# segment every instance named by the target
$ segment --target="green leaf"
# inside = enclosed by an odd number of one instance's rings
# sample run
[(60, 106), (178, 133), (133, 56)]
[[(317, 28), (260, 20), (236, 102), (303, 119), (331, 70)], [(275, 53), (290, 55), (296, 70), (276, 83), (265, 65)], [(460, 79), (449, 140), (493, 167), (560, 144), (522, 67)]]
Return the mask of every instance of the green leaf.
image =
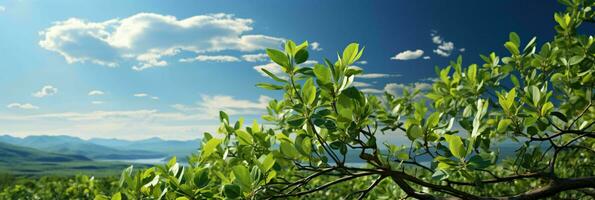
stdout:
[[(302, 155), (307, 156), (311, 156), (311, 139), (307, 136), (304, 134), (300, 134), (302, 135), (298, 135), (295, 140), (295, 147)], [(324, 125), (323, 123), (322, 125)]]
[(217, 147), (222, 141), (222, 139), (214, 138), (213, 138), (207, 142), (202, 148), (202, 154), (203, 158), (205, 158), (209, 156), (214, 152), (215, 152)]
[(233, 173), (237, 180), (239, 180), (240, 185), (246, 188), (251, 188), (252, 186), (252, 180), (250, 174), (250, 170), (249, 172), (248, 168), (241, 164), (233, 167), (232, 168)]
[(220, 122), (222, 122), (226, 124), (230, 123), (229, 122), (229, 118), (227, 114), (223, 111), (219, 111), (219, 114)]
[(280, 145), (280, 149), (282, 154), (290, 158), (295, 158), (299, 156), (299, 154), (295, 148), (290, 143), (282, 141)]
[(307, 50), (306, 49), (302, 49), (298, 51), (295, 56), (295, 60), (296, 64), (300, 64), (306, 62), (308, 59), (309, 55)]
[(253, 139), (251, 135), (247, 132), (242, 130), (236, 130), (235, 132), (240, 142), (241, 143), (251, 145), (253, 144)]
[(318, 80), (324, 84), (326, 83), (330, 83), (331, 81), (331, 72), (330, 68), (320, 64), (316, 64), (315, 66), (314, 64), (314, 72)]
[(475, 83), (477, 79), (476, 80), (477, 76), (477, 65), (475, 64), (473, 64), (469, 66), (467, 74), (468, 79), (472, 81), (474, 83)]
[(279, 77), (267, 70), (263, 68), (260, 69), (270, 77), (275, 80), (281, 82), (287, 82), (287, 81)]
[(464, 145), (460, 137), (456, 135), (444, 135), (444, 137), (449, 144), (449, 149), (452, 154), (456, 157), (462, 160), (464, 159), (466, 155), (466, 151), (465, 150)]
[(516, 45), (518, 47), (520, 47), (520, 38), (517, 33), (513, 32), (512, 31), (509, 35), (509, 41), (510, 41)]
[(291, 126), (295, 128), (301, 128), (303, 125), (305, 121), (305, 118), (303, 116), (297, 115), (292, 115), (294, 116), (291, 116), (287, 119), (287, 123)]
[(552, 110), (554, 106), (553, 104), (554, 103), (549, 102), (545, 103), (542, 107), (541, 112), (541, 116), (545, 116)]
[(293, 56), (297, 52), (296, 48), (296, 44), (291, 40), (287, 40), (285, 43), (285, 52), (290, 55)]
[(503, 119), (498, 123), (497, 132), (501, 133), (506, 131), (507, 127), (512, 123), (512, 120), (508, 119)]
[(203, 188), (207, 186), (209, 182), (209, 174), (208, 170), (203, 170), (198, 174), (199, 175), (194, 177), (194, 181), (195, 185), (199, 188)]
[(129, 167), (122, 171), (121, 176), (119, 182), (119, 187), (122, 187), (125, 182), (132, 174), (133, 169), (133, 165), (130, 165)]
[(285, 88), (282, 86), (272, 84), (268, 83), (257, 83), (256, 86), (264, 89), (271, 90), (281, 90)]
[(515, 43), (508, 41), (510, 42), (506, 42), (504, 45), (509, 51), (511, 54), (515, 55), (519, 55), (520, 53), (518, 48), (519, 47), (514, 44)]
[(555, 116), (559, 119), (565, 122), (568, 122), (568, 120), (566, 116), (562, 113), (555, 111), (550, 113), (552, 114), (551, 115)]
[(423, 136), (423, 131), (421, 127), (421, 126), (414, 124), (416, 125), (411, 125), (407, 131), (407, 135), (409, 139), (413, 141), (414, 140)]
[(112, 194), (111, 200), (121, 200), (122, 198), (122, 196), (120, 192), (115, 193), (113, 196)]
[(174, 200), (191, 200), (186, 197), (178, 197)]
[(289, 66), (289, 61), (288, 57), (285, 53), (278, 50), (272, 49), (266, 49), (266, 52), (270, 59), (274, 62), (281, 66), (282, 68), (287, 69)]
[(434, 127), (438, 125), (441, 115), (441, 113), (437, 112), (435, 112), (431, 114), (426, 121), (425, 127), (428, 128)]
[(355, 59), (358, 55), (357, 56), (358, 52), (359, 44), (355, 43), (351, 43), (344, 49), (342, 59), (345, 65), (346, 66), (352, 64)]
[(241, 194), (240, 186), (233, 184), (227, 184), (229, 185), (224, 185), (223, 192), (225, 196), (226, 197), (232, 199), (239, 198)]
[(265, 158), (262, 164), (263, 166), (263, 170), (264, 172), (268, 172), (273, 166), (275, 164), (275, 160), (272, 153), (269, 153)]
[(541, 93), (538, 87), (534, 86), (532, 86), (530, 87), (532, 96), (533, 104), (536, 106), (538, 106), (539, 103), (541, 98)]
[(578, 56), (574, 56), (569, 59), (568, 64), (571, 65), (575, 65), (580, 63), (585, 57), (585, 55), (576, 55)]
[(313, 80), (314, 79), (310, 78), (305, 82), (303, 89), (302, 88), (302, 92), (304, 99), (304, 103), (308, 105), (312, 105), (316, 97), (316, 88), (314, 85)]

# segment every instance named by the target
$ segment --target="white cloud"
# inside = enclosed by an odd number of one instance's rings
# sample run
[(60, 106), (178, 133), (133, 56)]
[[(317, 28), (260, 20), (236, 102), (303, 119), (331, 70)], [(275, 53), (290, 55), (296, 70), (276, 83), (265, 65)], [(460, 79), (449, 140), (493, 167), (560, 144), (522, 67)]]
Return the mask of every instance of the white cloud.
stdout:
[(432, 42), (435, 44), (441, 44), (443, 42), (442, 38), (438, 35), (436, 35), (434, 34), (436, 33), (432, 34)]
[(317, 51), (322, 51), (323, 49), (321, 48), (319, 43), (317, 42), (313, 42), (309, 44), (312, 50)]
[(39, 107), (31, 104), (29, 103), (22, 103), (24, 104), (18, 103), (10, 103), (12, 104), (8, 104), (7, 107), (8, 108), (24, 109), (27, 110), (35, 109), (39, 109)]
[(437, 49), (434, 49), (433, 52), (441, 56), (446, 57), (447, 57), (451, 55), (454, 48), (454, 43), (450, 42), (443, 42), (442, 44), (438, 45)]
[(461, 52), (465, 52), (467, 50), (464, 48), (460, 48), (459, 51)]
[(360, 82), (356, 81), (352, 83), (353, 86), (358, 87), (363, 87), (361, 88), (367, 87), (371, 87), (372, 85), (372, 84), (364, 82)]
[(46, 96), (50, 96), (56, 94), (58, 91), (58, 89), (50, 85), (45, 85), (38, 91), (32, 94), (34, 97), (41, 98)]
[[(444, 40), (436, 31), (432, 31), (431, 35), (432, 39), (432, 42), (437, 45), (438, 45), (436, 49), (433, 50), (434, 53), (441, 56), (446, 57), (450, 56), (455, 47), (453, 42), (447, 41)], [(464, 52), (464, 48), (462, 48), (463, 50)]]
[(364, 74), (356, 75), (356, 78), (370, 79), (381, 78), (398, 77), (402, 76), (399, 74), (392, 74), (374, 73), (366, 73), (368, 74)]
[(261, 95), (257, 101), (253, 101), (240, 99), (236, 99), (232, 96), (218, 95), (213, 96), (207, 95), (202, 95), (201, 100), (194, 105), (175, 104), (170, 107), (180, 111), (185, 112), (192, 112), (201, 113), (211, 117), (215, 118), (219, 115), (219, 111), (224, 111), (231, 115), (250, 115), (263, 114), (269, 102), (272, 98), (267, 96)]
[(134, 60), (138, 63), (132, 68), (139, 71), (150, 68), (167, 66), (168, 62), (164, 58), (174, 56), (183, 51), (199, 53), (208, 52), (214, 52), (226, 50), (245, 51), (253, 51), (271, 47), (279, 47), (284, 39), (264, 35), (244, 34), (253, 30), (251, 19), (239, 18), (229, 14), (221, 14), (198, 15), (183, 19), (178, 19), (173, 16), (150, 13), (139, 13), (130, 17), (99, 22), (92, 22), (74, 18), (56, 22), (50, 27), (40, 32), (42, 38), (39, 42), (40, 46), (48, 50), (56, 52), (63, 56), (68, 63), (87, 62), (114, 67), (126, 60)]
[(0, 13), (6, 11), (6, 7), (0, 5)]
[(416, 59), (422, 56), (424, 52), (423, 50), (418, 49), (414, 51), (408, 50), (401, 52), (390, 58), (392, 60), (409, 60)]
[(96, 105), (103, 104), (105, 103), (102, 101), (93, 101), (90, 103)]
[[(216, 131), (218, 126), (217, 119), (205, 114), (189, 114), (178, 112), (163, 112), (152, 109), (141, 109), (139, 110), (116, 110), (84, 112), (66, 112), (35, 114), (16, 114), (6, 115), (0, 114), (1, 132), (9, 132), (16, 135), (32, 135), (64, 133), (85, 138), (94, 137), (111, 137), (120, 138), (139, 139), (157, 136), (173, 139), (194, 139), (201, 136), (204, 131)], [(30, 125), (35, 123), (35, 127)]]
[(371, 94), (379, 94), (384, 93), (384, 90), (382, 90), (371, 88), (366, 88), (359, 90), (364, 93)]
[(363, 61), (358, 61), (357, 63), (362, 65), (366, 65), (368, 62), (365, 60), (361, 60)]
[(151, 94), (143, 93), (137, 93), (133, 94), (134, 97), (145, 98), (149, 98), (153, 100), (159, 100), (159, 97), (150, 95)]
[(261, 53), (257, 54), (250, 54), (242, 55), (243, 60), (247, 61), (248, 62), (261, 62), (268, 61), (268, 55), (264, 53)]
[(196, 61), (203, 62), (238, 62), (241, 60), (238, 58), (233, 56), (225, 55), (216, 55), (212, 56), (204, 55), (198, 55), (197, 57), (193, 58), (187, 58), (181, 59), (178, 61), (183, 62), (192, 62)]
[(89, 96), (97, 96), (104, 95), (104, 92), (99, 90), (93, 90), (89, 92), (88, 95)]
[(430, 59), (432, 57), (428, 56), (424, 56), (423, 59), (426, 60)]

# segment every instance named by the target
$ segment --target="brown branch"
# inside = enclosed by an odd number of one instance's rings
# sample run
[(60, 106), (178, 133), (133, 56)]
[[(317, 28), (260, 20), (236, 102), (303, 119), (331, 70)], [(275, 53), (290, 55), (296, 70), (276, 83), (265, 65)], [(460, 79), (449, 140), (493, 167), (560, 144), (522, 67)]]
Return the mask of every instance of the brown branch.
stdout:
[(561, 192), (571, 190), (576, 190), (588, 188), (595, 189), (595, 177), (590, 177), (572, 178), (564, 179), (560, 179), (549, 184), (547, 186), (530, 191), (518, 195), (506, 197), (500, 197), (496, 199), (510, 200), (535, 199), (539, 199), (553, 196)]
[(351, 180), (357, 178), (365, 176), (367, 176), (375, 174), (376, 173), (369, 172), (365, 172), (363, 173), (359, 173), (348, 176), (343, 177), (327, 183), (313, 189), (308, 190), (295, 193), (282, 194), (269, 197), (268, 199), (274, 199), (290, 197), (295, 196), (300, 196), (310, 194), (327, 188), (336, 184)]

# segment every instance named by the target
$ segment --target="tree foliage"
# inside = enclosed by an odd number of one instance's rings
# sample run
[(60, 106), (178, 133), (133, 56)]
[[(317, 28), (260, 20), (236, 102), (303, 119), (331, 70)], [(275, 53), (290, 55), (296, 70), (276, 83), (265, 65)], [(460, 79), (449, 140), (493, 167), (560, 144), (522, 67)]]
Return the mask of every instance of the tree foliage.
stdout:
[[(593, 36), (581, 34), (580, 25), (593, 23), (593, 1), (563, 0), (568, 10), (554, 14), (556, 35), (551, 41), (543, 42), (539, 46), (536, 38), (525, 40), (513, 32), (504, 44), (509, 53), (502, 57), (492, 53), (480, 56), (485, 63), (465, 65), (460, 57), (445, 67), (436, 69), (438, 77), (429, 91), (407, 89), (399, 97), (387, 93), (383, 96), (367, 95), (351, 85), (362, 69), (352, 66), (362, 55), (365, 50), (356, 43), (349, 44), (334, 62), (327, 59), (311, 67), (301, 65), (308, 60), (307, 42), (299, 44), (287, 40), (284, 50), (267, 49), (266, 53), (286, 74), (279, 76), (262, 69), (275, 82), (256, 84), (261, 88), (283, 92), (283, 99), (269, 101), (264, 124), (254, 123), (245, 125), (242, 119), (233, 123), (225, 112), (220, 113), (221, 124), (217, 135), (205, 134), (202, 152), (192, 157), (189, 166), (181, 166), (173, 160), (164, 167), (154, 168), (134, 174), (129, 169), (122, 174), (122, 191), (114, 197), (168, 199), (269, 199), (326, 195), (363, 199), (372, 194), (376, 198), (410, 197), (420, 199), (456, 198), (467, 199), (532, 199), (555, 196), (572, 198), (593, 197), (595, 188), (595, 146), (593, 93), (595, 81), (595, 49)], [(409, 146), (400, 146), (379, 140), (380, 135), (396, 136), (403, 135), (411, 141)], [(517, 145), (512, 156), (507, 156), (498, 150), (505, 144)], [(356, 154), (366, 165), (354, 165), (346, 162), (347, 156)]]
[[(592, 0), (561, 0), (568, 10), (554, 14), (556, 36), (550, 41), (538, 42), (537, 38), (525, 39), (513, 32), (504, 44), (508, 54), (499, 56), (492, 52), (481, 56), (482, 64), (464, 64), (461, 56), (444, 68), (436, 68), (437, 78), (429, 91), (408, 89), (398, 96), (386, 93), (382, 96), (367, 95), (351, 85), (362, 69), (352, 66), (362, 55), (365, 50), (356, 43), (349, 44), (334, 62), (327, 59), (311, 67), (302, 65), (309, 59), (308, 42), (298, 44), (288, 40), (283, 50), (267, 49), (266, 54), (286, 73), (281, 77), (263, 69), (274, 82), (256, 84), (260, 88), (282, 92), (283, 99), (269, 101), (264, 123), (244, 124), (243, 120), (232, 122), (226, 113), (220, 112), (221, 125), (216, 136), (205, 132), (201, 152), (190, 157), (189, 165), (180, 165), (174, 158), (167, 165), (134, 172), (132, 167), (124, 170), (118, 184), (120, 189), (112, 195), (98, 195), (95, 199), (261, 199), (310, 198), (401, 198), (432, 199), (449, 198), (472, 199), (533, 199), (549, 197), (572, 198), (593, 198), (595, 194), (595, 116), (594, 95), (595, 51), (593, 35), (581, 33), (581, 26), (592, 26), (595, 14)], [(381, 135), (406, 137), (411, 145), (399, 146), (379, 139)], [(356, 155), (365, 165), (355, 165), (347, 162), (349, 155)], [(512, 145), (516, 148), (511, 156), (500, 151), (503, 145)]]

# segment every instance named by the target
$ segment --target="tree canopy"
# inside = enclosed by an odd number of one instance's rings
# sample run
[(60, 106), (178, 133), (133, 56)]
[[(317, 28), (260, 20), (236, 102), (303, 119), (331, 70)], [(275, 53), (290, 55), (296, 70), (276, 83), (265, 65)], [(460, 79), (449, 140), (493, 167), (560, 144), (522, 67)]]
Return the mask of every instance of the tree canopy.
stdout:
[[(266, 53), (285, 73), (281, 76), (262, 69), (272, 79), (271, 83), (258, 83), (258, 87), (283, 93), (283, 99), (269, 101), (266, 115), (261, 116), (265, 123), (244, 124), (243, 119), (233, 123), (225, 112), (220, 113), (221, 125), (216, 135), (205, 133), (200, 153), (191, 157), (189, 166), (182, 166), (173, 159), (166, 165), (134, 173), (131, 167), (124, 171), (120, 182), (121, 190), (112, 199), (133, 198), (196, 199), (214, 198), (231, 199), (271, 199), (314, 196), (325, 197), (365, 198), (370, 197), (432, 199), (449, 198), (472, 199), (533, 199), (549, 197), (587, 198), (595, 196), (595, 108), (593, 104), (595, 77), (595, 40), (592, 33), (585, 34), (581, 26), (593, 26), (595, 0), (561, 0), (567, 9), (554, 15), (556, 35), (551, 41), (541, 41), (536, 38), (523, 38), (512, 31), (503, 46), (509, 51), (505, 56), (492, 53), (480, 56), (484, 63), (464, 64), (461, 57), (442, 68), (436, 68), (437, 77), (429, 90), (407, 89), (398, 95), (387, 93), (381, 96), (365, 94), (352, 85), (357, 75), (363, 73), (362, 69), (352, 66), (362, 55), (365, 49), (356, 43), (349, 44), (333, 61), (326, 59), (311, 67), (303, 65), (309, 59), (308, 42), (298, 44), (288, 40), (283, 50), (267, 49)], [(391, 137), (404, 134), (411, 145), (398, 145), (378, 139), (382, 134)], [(347, 162), (350, 155), (355, 155), (366, 164), (358, 165)], [(500, 149), (507, 144), (514, 147), (514, 152), (505, 155)]]

